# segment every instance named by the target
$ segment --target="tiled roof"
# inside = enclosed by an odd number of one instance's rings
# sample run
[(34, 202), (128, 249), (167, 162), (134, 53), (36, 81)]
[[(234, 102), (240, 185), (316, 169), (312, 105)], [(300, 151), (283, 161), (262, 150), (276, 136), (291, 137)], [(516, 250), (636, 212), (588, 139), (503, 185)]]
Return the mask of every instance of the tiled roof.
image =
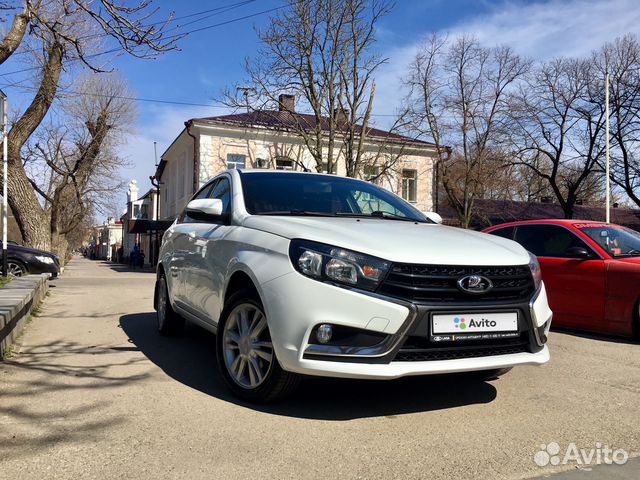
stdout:
[[(306, 130), (311, 131), (315, 129), (317, 124), (316, 117), (313, 115), (297, 113), (291, 113), (287, 111), (271, 110), (259, 110), (253, 112), (201, 118), (195, 118), (190, 121), (207, 124), (216, 124), (240, 126), (257, 126), (275, 129), (288, 130), (296, 129), (301, 127)], [(369, 137), (386, 140), (395, 143), (409, 144), (414, 146), (425, 147), (436, 147), (433, 143), (423, 141), (376, 128), (368, 128), (366, 132)], [(329, 131), (328, 119), (323, 118), (321, 124), (322, 131)], [(356, 125), (356, 133), (362, 132), (362, 125)]]
[[(474, 203), (474, 213), (472, 221), (472, 228), (479, 230), (490, 226), (513, 221), (551, 219), (560, 219), (564, 217), (563, 210), (559, 204), (534, 202), (519, 202), (503, 200), (476, 199)], [(612, 223), (618, 224), (640, 231), (640, 209), (612, 208), (610, 211)], [(575, 205), (573, 218), (577, 219), (595, 221), (605, 221), (605, 208), (598, 207)], [(457, 217), (454, 209), (448, 205), (440, 205), (438, 211), (447, 224), (457, 224)]]

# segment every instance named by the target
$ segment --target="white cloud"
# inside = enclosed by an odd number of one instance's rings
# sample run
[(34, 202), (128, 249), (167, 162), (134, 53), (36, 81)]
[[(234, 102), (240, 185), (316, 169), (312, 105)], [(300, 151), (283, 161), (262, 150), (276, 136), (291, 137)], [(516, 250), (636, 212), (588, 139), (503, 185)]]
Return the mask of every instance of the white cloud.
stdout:
[[(627, 33), (640, 34), (640, 10), (638, 0), (615, 0), (603, 1), (581, 0), (550, 0), (530, 4), (503, 2), (490, 4), (488, 12), (452, 26), (447, 30), (442, 30), (437, 33), (453, 37), (463, 34), (472, 34), (487, 46), (505, 44), (510, 46), (521, 55), (539, 60), (546, 60), (560, 56), (585, 56), (603, 44)], [(403, 94), (399, 86), (399, 79), (403, 76), (424, 38), (433, 32), (425, 31), (409, 44), (393, 48), (382, 54), (390, 59), (381, 69), (377, 76), (377, 103), (375, 113), (390, 114), (399, 106)], [(378, 124), (382, 126), (392, 121), (378, 116)]]

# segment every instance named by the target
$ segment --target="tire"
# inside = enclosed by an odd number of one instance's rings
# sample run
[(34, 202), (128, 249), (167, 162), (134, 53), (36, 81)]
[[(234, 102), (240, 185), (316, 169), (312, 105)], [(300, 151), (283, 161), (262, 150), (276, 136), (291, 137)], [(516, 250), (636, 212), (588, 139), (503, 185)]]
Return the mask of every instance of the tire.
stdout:
[(180, 332), (184, 326), (184, 319), (173, 310), (169, 298), (168, 288), (165, 276), (161, 275), (158, 281), (156, 292), (156, 314), (158, 331), (161, 335), (168, 336), (174, 335)]
[(632, 336), (635, 341), (640, 341), (640, 298), (636, 304), (635, 303), (632, 319)]
[(495, 380), (512, 370), (513, 367), (502, 368), (496, 369), (475, 371), (469, 373), (474, 377), (486, 381), (491, 380)]
[(7, 259), (7, 276), (18, 277), (28, 274), (28, 270), (24, 264), (18, 260), (12, 259)]
[(293, 392), (299, 383), (300, 376), (283, 370), (278, 362), (272, 344), (266, 316), (258, 294), (253, 290), (241, 290), (232, 295), (227, 301), (221, 314), (216, 337), (216, 352), (218, 367), (225, 383), (236, 396), (244, 400), (255, 403), (267, 403), (282, 399)]

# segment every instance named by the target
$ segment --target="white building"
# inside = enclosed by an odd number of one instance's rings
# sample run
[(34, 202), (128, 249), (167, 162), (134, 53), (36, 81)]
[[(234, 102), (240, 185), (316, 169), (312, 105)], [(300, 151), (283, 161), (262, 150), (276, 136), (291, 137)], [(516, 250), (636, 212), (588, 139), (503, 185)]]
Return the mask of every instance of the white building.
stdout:
[[(160, 213), (162, 219), (173, 219), (180, 213), (195, 191), (220, 172), (228, 168), (268, 168), (316, 171), (316, 161), (292, 126), (303, 124), (311, 126), (315, 124), (315, 117), (294, 112), (294, 100), (292, 96), (281, 95), (279, 111), (257, 111), (249, 113), (192, 119), (185, 122), (185, 127), (161, 157), (155, 177), (161, 181)], [(422, 211), (433, 210), (433, 168), (436, 156), (435, 145), (382, 130), (372, 128), (368, 130), (365, 143), (365, 159), (360, 174), (361, 178), (370, 180), (402, 196)], [(345, 163), (338, 157), (336, 174), (346, 175)]]

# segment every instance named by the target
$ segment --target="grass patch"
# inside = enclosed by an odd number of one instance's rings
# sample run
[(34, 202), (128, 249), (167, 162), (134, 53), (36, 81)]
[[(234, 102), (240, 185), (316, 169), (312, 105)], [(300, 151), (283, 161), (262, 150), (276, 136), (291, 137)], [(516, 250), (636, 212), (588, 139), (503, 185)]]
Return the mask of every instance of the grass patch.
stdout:
[(6, 277), (0, 276), (0, 288), (2, 288), (4, 287), (11, 282), (12, 278), (10, 277)]
[(2, 356), (2, 360), (6, 360), (11, 359), (14, 355), (14, 345), (12, 344), (5, 349)]

